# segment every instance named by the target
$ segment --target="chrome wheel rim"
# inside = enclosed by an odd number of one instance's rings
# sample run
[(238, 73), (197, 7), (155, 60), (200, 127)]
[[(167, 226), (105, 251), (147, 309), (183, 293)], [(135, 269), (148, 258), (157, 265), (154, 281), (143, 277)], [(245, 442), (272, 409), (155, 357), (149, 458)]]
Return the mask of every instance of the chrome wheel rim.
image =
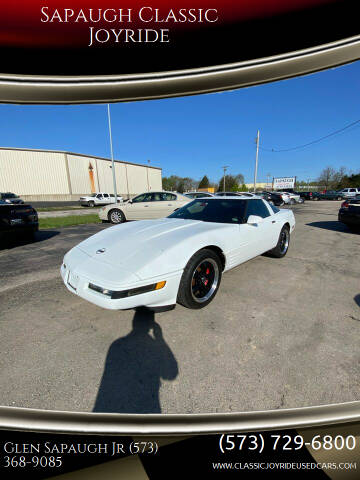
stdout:
[(280, 234), (280, 241), (279, 245), (280, 249), (280, 253), (282, 254), (286, 253), (287, 250), (289, 245), (289, 231), (286, 229), (284, 229)]
[(119, 211), (115, 211), (111, 213), (110, 217), (112, 222), (115, 223), (121, 223), (122, 219), (121, 213)]
[(199, 303), (203, 303), (210, 299), (214, 294), (217, 288), (219, 281), (219, 269), (218, 265), (216, 261), (210, 258), (206, 258), (200, 262), (194, 270), (192, 277), (191, 284), (191, 293), (192, 297), (195, 301)]

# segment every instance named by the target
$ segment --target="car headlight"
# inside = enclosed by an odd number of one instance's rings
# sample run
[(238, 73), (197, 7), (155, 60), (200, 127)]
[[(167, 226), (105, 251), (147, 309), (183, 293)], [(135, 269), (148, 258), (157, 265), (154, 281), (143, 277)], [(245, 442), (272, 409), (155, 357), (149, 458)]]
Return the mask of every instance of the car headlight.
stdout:
[(154, 284), (148, 285), (127, 290), (119, 291), (115, 291), (103, 288), (89, 282), (88, 288), (111, 298), (112, 299), (118, 299), (125, 298), (145, 293), (152, 291), (159, 290), (165, 287), (167, 281), (162, 281)]

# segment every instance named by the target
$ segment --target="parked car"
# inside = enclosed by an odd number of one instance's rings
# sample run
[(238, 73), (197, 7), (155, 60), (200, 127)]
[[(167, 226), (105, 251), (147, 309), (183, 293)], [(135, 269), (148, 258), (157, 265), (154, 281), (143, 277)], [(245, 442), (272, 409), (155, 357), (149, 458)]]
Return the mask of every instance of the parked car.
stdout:
[(360, 194), (360, 188), (345, 188), (338, 192), (343, 194), (344, 198), (349, 198), (354, 197)]
[[(100, 192), (102, 193), (94, 193), (88, 196), (84, 196), (80, 197), (80, 203), (82, 206), (93, 207), (100, 205), (107, 205), (113, 203), (115, 203), (115, 198), (114, 194), (104, 193)], [(117, 198), (118, 202), (122, 202), (123, 201), (123, 197), (119, 196)]]
[(22, 199), (17, 195), (11, 192), (5, 192), (1, 193), (0, 191), (0, 201), (3, 201), (7, 203), (16, 204), (24, 204), (24, 200)]
[(303, 200), (300, 195), (294, 192), (286, 191), (280, 191), (278, 192), (282, 195), (284, 202), (288, 204), (303, 203)]
[(252, 197), (256, 194), (248, 192), (242, 192), (238, 191), (240, 192), (218, 192), (214, 195), (219, 196), (225, 196), (229, 197), (238, 196)]
[(338, 220), (346, 225), (351, 229), (356, 230), (360, 230), (360, 194), (355, 197), (350, 199), (345, 200), (341, 205), (338, 215)]
[(116, 224), (122, 223), (128, 220), (142, 220), (166, 217), (175, 210), (192, 201), (191, 199), (179, 193), (162, 191), (163, 192), (149, 192), (143, 193), (124, 203), (117, 204), (116, 206), (112, 205), (109, 205), (99, 210), (99, 217), (102, 221), (109, 222)]
[(319, 194), (319, 198), (322, 200), (342, 200), (345, 198), (343, 193), (340, 191), (341, 192), (330, 190)]
[(18, 238), (22, 236), (33, 236), (38, 230), (38, 216), (36, 210), (31, 205), (25, 204), (13, 204), (0, 200), (0, 240), (7, 239), (9, 235), (16, 234)]
[(320, 193), (316, 192), (309, 191), (305, 192), (297, 192), (300, 196), (302, 198), (305, 200), (313, 200), (318, 201), (320, 198)]
[(264, 191), (265, 192), (259, 192), (257, 195), (259, 196), (270, 203), (276, 206), (280, 206), (284, 205), (284, 202), (281, 195), (277, 193)]
[(215, 195), (209, 192), (186, 192), (188, 193), (184, 193), (184, 197), (185, 196), (191, 199), (200, 198), (212, 197)]
[(172, 309), (177, 302), (188, 308), (197, 309), (204, 307), (213, 300), (220, 286), (222, 273), (266, 252), (277, 258), (285, 256), (288, 250), (291, 234), (295, 226), (295, 219), (292, 211), (287, 209), (280, 210), (262, 199), (245, 197), (223, 198), (214, 197), (205, 199), (196, 199), (163, 219), (133, 222), (103, 230), (92, 236), (73, 248), (65, 255), (61, 268), (61, 276), (66, 287), (73, 293), (101, 307), (109, 309), (127, 309), (145, 306), (154, 309)]

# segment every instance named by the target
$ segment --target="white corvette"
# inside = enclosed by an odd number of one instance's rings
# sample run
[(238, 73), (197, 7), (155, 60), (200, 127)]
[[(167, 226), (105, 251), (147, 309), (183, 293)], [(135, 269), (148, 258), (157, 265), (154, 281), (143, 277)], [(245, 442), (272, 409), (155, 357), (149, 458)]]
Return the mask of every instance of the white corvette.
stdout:
[(66, 287), (73, 293), (101, 307), (109, 309), (128, 309), (143, 306), (156, 310), (166, 310), (174, 307), (177, 302), (186, 307), (196, 309), (204, 307), (213, 300), (220, 286), (222, 273), (252, 258), (267, 252), (278, 259), (287, 253), (291, 233), (296, 225), (292, 210), (280, 210), (258, 197), (240, 197), (217, 197), (195, 200), (176, 211), (166, 218), (131, 222), (109, 228), (94, 235), (73, 248), (65, 255), (61, 269), (61, 274)]

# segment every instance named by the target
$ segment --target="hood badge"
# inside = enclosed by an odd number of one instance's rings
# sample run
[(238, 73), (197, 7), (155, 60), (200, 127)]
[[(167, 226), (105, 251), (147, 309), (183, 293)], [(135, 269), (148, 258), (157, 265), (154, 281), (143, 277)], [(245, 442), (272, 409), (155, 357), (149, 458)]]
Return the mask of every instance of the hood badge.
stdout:
[(106, 248), (102, 248), (98, 250), (97, 249), (96, 254), (100, 254), (105, 252), (106, 250)]

